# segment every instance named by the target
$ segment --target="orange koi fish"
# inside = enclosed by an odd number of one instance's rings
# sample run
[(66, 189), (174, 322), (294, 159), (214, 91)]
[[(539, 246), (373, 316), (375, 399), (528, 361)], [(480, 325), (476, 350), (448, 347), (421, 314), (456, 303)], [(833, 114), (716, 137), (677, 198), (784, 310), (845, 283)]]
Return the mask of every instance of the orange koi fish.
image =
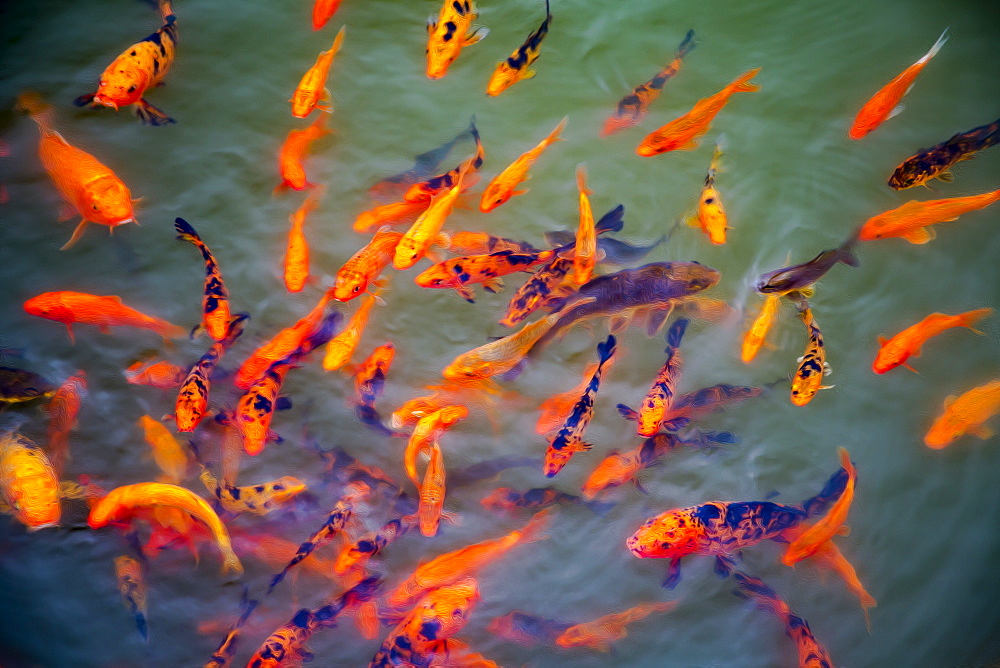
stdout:
[(737, 595), (753, 599), (761, 609), (772, 613), (780, 619), (786, 627), (786, 632), (794, 641), (798, 651), (800, 668), (833, 668), (833, 663), (827, 651), (816, 639), (812, 633), (807, 621), (793, 613), (787, 604), (769, 587), (757, 578), (750, 577), (738, 571), (734, 575), (738, 583)]
[(469, 303), (474, 303), (474, 293), (469, 284), (482, 283), (484, 289), (495, 294), (504, 287), (502, 276), (521, 271), (528, 271), (536, 265), (547, 263), (556, 255), (557, 250), (541, 251), (530, 253), (520, 253), (510, 250), (501, 250), (489, 254), (460, 256), (438, 262), (427, 268), (414, 279), (417, 285), (427, 288), (452, 288)]
[(187, 452), (165, 426), (148, 415), (142, 415), (138, 421), (138, 425), (143, 429), (146, 442), (150, 446), (154, 460), (164, 474), (159, 481), (176, 485), (185, 480), (190, 460)]
[(568, 462), (574, 453), (591, 449), (592, 445), (583, 441), (583, 435), (593, 416), (594, 402), (604, 372), (610, 365), (616, 350), (617, 339), (610, 334), (607, 339), (598, 345), (598, 365), (583, 394), (579, 397), (570, 414), (554, 437), (549, 443), (546, 451), (543, 472), (550, 478), (557, 474)]
[(737, 92), (753, 92), (759, 90), (759, 85), (749, 83), (751, 79), (759, 73), (761, 68), (754, 68), (740, 76), (716, 94), (698, 101), (691, 111), (665, 125), (646, 136), (636, 149), (638, 155), (648, 157), (674, 150), (692, 150), (698, 146), (698, 138), (707, 132), (714, 118), (728, 102), (730, 97)]
[(273, 192), (277, 194), (288, 188), (298, 191), (317, 186), (308, 181), (303, 162), (312, 142), (334, 131), (325, 127), (326, 116), (321, 114), (307, 127), (303, 129), (292, 129), (288, 134), (279, 151), (278, 160), (279, 174), (282, 180), (275, 188)]
[(277, 406), (280, 390), (286, 375), (297, 363), (292, 359), (286, 359), (274, 363), (266, 370), (263, 376), (253, 383), (237, 404), (233, 420), (243, 439), (243, 446), (246, 453), (252, 456), (258, 455), (264, 448), (268, 440), (282, 440), (269, 427)]
[(314, 0), (312, 15), (312, 20), (313, 30), (317, 31), (324, 27), (329, 20), (336, 12), (341, 4), (342, 0)]
[(894, 237), (900, 237), (914, 244), (924, 244), (934, 239), (936, 234), (930, 226), (940, 222), (955, 221), (960, 216), (971, 211), (982, 209), (1000, 200), (1000, 189), (978, 195), (920, 202), (912, 200), (901, 206), (873, 217), (864, 223), (858, 233), (859, 240), (864, 241)]
[(61, 474), (70, 458), (69, 445), (68, 441), (69, 433), (76, 425), (81, 403), (81, 395), (87, 391), (86, 373), (80, 370), (71, 376), (57, 389), (46, 407), (49, 417), (49, 421), (47, 429), (47, 437), (53, 468), (57, 475)]
[(563, 648), (586, 647), (597, 651), (606, 652), (611, 651), (611, 642), (627, 637), (626, 626), (636, 621), (643, 619), (652, 614), (673, 610), (677, 605), (676, 601), (645, 603), (637, 605), (627, 610), (603, 616), (592, 621), (571, 626), (555, 639), (555, 643)]
[(638, 436), (650, 437), (657, 432), (665, 414), (669, 411), (676, 395), (676, 386), (680, 377), (682, 362), (679, 346), (689, 321), (685, 317), (675, 321), (669, 329), (666, 336), (667, 344), (667, 357), (650, 390), (643, 400), (638, 412), (637, 431)]
[(355, 395), (358, 402), (363, 405), (373, 405), (382, 391), (386, 375), (394, 359), (395, 353), (395, 345), (390, 341), (376, 348), (354, 371), (354, 381)]
[(545, 399), (539, 406), (540, 415), (536, 423), (535, 430), (537, 434), (544, 435), (559, 429), (571, 411), (578, 398), (584, 391), (597, 367), (597, 362), (590, 362), (585, 369), (581, 382), (573, 388)]
[(384, 225), (395, 225), (410, 224), (429, 207), (430, 199), (411, 202), (403, 201), (378, 206), (372, 209), (365, 211), (358, 215), (353, 225), (353, 229), (357, 232), (367, 232), (374, 228), (378, 228)]
[(898, 102), (912, 89), (916, 77), (941, 48), (948, 38), (946, 29), (927, 53), (884, 86), (861, 107), (848, 132), (848, 136), (857, 141), (875, 129), (882, 123), (900, 113), (905, 107)]
[(744, 363), (748, 363), (752, 361), (759, 350), (765, 343), (767, 334), (773, 325), (778, 313), (780, 304), (780, 294), (772, 293), (767, 295), (759, 313), (744, 336), (741, 349), (741, 358)]
[(903, 330), (888, 340), (881, 336), (878, 337), (880, 348), (872, 367), (875, 373), (882, 374), (901, 365), (914, 371), (905, 361), (911, 356), (919, 356), (923, 345), (926, 341), (950, 328), (964, 326), (979, 334), (984, 334), (971, 325), (993, 313), (993, 308), (982, 308), (951, 316), (941, 313), (932, 313), (919, 322)]
[(953, 178), (949, 168), (956, 163), (973, 157), (975, 153), (1000, 142), (1000, 119), (992, 123), (974, 128), (968, 132), (955, 134), (950, 138), (928, 149), (922, 149), (899, 165), (888, 180), (889, 187), (898, 190), (925, 184), (929, 180), (935, 178), (948, 182)]
[(416, 516), (408, 515), (400, 518), (391, 520), (385, 524), (377, 531), (366, 534), (353, 543), (344, 546), (339, 554), (333, 567), (335, 573), (342, 575), (354, 570), (359, 570), (365, 567), (369, 559), (378, 554), (389, 544), (404, 535), (416, 524)]
[(396, 248), (402, 237), (402, 233), (392, 231), (387, 227), (383, 227), (375, 234), (370, 242), (356, 253), (338, 270), (332, 292), (333, 299), (340, 301), (348, 301), (367, 291), (368, 287), (393, 260)]
[(449, 245), (447, 234), (440, 233), (448, 216), (451, 212), (462, 187), (462, 183), (469, 167), (464, 165), (455, 184), (448, 190), (434, 197), (427, 209), (418, 218), (400, 240), (394, 252), (393, 267), (399, 270), (411, 268), (420, 258), (424, 256), (431, 245), (435, 244), (445, 247)]
[(832, 570), (840, 577), (851, 592), (857, 597), (866, 621), (866, 625), (870, 631), (870, 618), (868, 609), (877, 606), (877, 601), (865, 588), (858, 578), (857, 573), (853, 566), (843, 555), (831, 540), (821, 545), (811, 557), (819, 562), (820, 566)]
[(830, 373), (830, 366), (825, 357), (825, 345), (822, 334), (807, 303), (803, 302), (800, 306), (800, 317), (805, 325), (809, 334), (809, 339), (803, 356), (798, 359), (799, 364), (792, 380), (790, 397), (793, 404), (797, 406), (804, 406), (809, 403), (818, 391), (824, 389), (829, 389), (833, 386), (822, 386), (822, 378)]
[(656, 439), (649, 438), (645, 440), (641, 445), (624, 453), (616, 449), (598, 464), (581, 487), (583, 499), (591, 500), (605, 490), (620, 486), (629, 482), (633, 482), (639, 490), (644, 491), (637, 479), (639, 472), (655, 463), (659, 456)]
[(249, 600), (245, 591), (242, 603), (241, 614), (237, 621), (231, 628), (203, 668), (229, 668), (235, 655), (238, 641), (245, 623), (258, 604), (258, 600)]
[(529, 35), (523, 44), (515, 50), (504, 60), (498, 63), (487, 85), (486, 95), (491, 96), (496, 96), (518, 81), (533, 78), (537, 72), (528, 68), (539, 58), (541, 44), (548, 32), (552, 17), (549, 6), (549, 0), (546, 0), (546, 15), (539, 27)]
[(188, 374), (185, 370), (164, 360), (153, 362), (147, 359), (140, 359), (125, 369), (123, 373), (128, 383), (156, 387), (162, 389), (172, 389), (179, 386)]
[(118, 591), (121, 595), (124, 606), (134, 618), (138, 629), (144, 640), (148, 641), (148, 627), (146, 619), (147, 608), (146, 601), (146, 581), (143, 567), (141, 562), (127, 555), (123, 555), (114, 559)]
[(443, 455), (439, 445), (436, 441), (431, 443), (430, 452), (430, 460), (427, 466), (422, 484), (419, 487), (419, 503), (417, 512), (420, 532), (423, 536), (431, 537), (437, 534), (441, 518), (444, 513), (443, 508), (445, 493), (445, 469), (443, 461)]
[(119, 296), (101, 296), (70, 291), (45, 292), (26, 301), (23, 308), (28, 314), (64, 323), (71, 341), (75, 343), (72, 324), (85, 324), (97, 326), (101, 332), (107, 334), (110, 326), (127, 326), (154, 331), (165, 339), (185, 336), (185, 330), (164, 320), (147, 315), (124, 305)]
[(983, 439), (988, 439), (994, 435), (993, 430), (984, 423), (1000, 411), (1000, 380), (995, 380), (974, 388), (958, 396), (951, 395), (945, 399), (942, 414), (937, 417), (925, 436), (924, 441), (927, 446), (936, 449), (944, 448), (958, 438), (968, 433)]
[(449, 251), (458, 254), (487, 254), (507, 250), (519, 253), (531, 253), (540, 251), (528, 243), (495, 236), (482, 232), (460, 231), (451, 234)]
[(638, 124), (645, 116), (651, 104), (660, 94), (665, 83), (678, 72), (682, 64), (683, 57), (695, 46), (693, 30), (689, 30), (675, 53), (673, 60), (648, 81), (635, 87), (631, 92), (619, 101), (616, 112), (606, 120), (600, 135), (604, 137)]
[(206, 274), (203, 301), (203, 311), (202, 326), (215, 341), (221, 341), (226, 338), (232, 316), (230, 312), (228, 291), (225, 286), (218, 264), (210, 250), (191, 225), (181, 218), (176, 218), (174, 226), (179, 235), (178, 239), (188, 241), (200, 250), (206, 265)]
[(480, 210), (485, 213), (489, 212), (509, 200), (512, 196), (524, 194), (529, 191), (516, 189), (519, 184), (530, 177), (528, 171), (550, 144), (561, 140), (560, 135), (568, 120), (568, 116), (563, 118), (553, 131), (535, 147), (522, 154), (491, 181), (481, 196)]
[(12, 509), (17, 519), (31, 531), (58, 525), (61, 516), (60, 485), (57, 475), (45, 452), (24, 436), (14, 433), (0, 435), (0, 495), (7, 506)]
[(323, 361), (323, 368), (327, 371), (332, 371), (340, 368), (348, 362), (353, 354), (367, 325), (371, 309), (379, 299), (376, 294), (371, 294), (362, 302), (342, 331), (330, 340), (327, 346)]
[(700, 197), (696, 217), (689, 221), (690, 226), (699, 227), (707, 235), (712, 243), (718, 245), (724, 244), (726, 240), (726, 230), (731, 229), (727, 224), (727, 219), (725, 211), (714, 184), (720, 158), (722, 154), (724, 142), (721, 137), (716, 141), (716, 146)]
[(469, 409), (464, 405), (456, 404), (444, 406), (419, 418), (409, 439), (404, 455), (404, 467), (408, 477), (419, 491), (421, 485), (417, 476), (417, 460), (421, 453), (433, 449), (441, 435), (457, 423), (469, 416)]
[(113, 522), (125, 522), (137, 512), (162, 508), (174, 508), (200, 521), (209, 528), (224, 558), (223, 572), (231, 572), (238, 576), (244, 571), (237, 555), (232, 550), (230, 538), (225, 526), (206, 501), (189, 490), (178, 486), (164, 483), (147, 482), (122, 486), (115, 488), (93, 506), (88, 517), (88, 525), (95, 530)]
[(470, 126), (469, 131), (475, 142), (476, 152), (451, 170), (414, 184), (407, 189), (403, 197), (405, 202), (428, 202), (434, 197), (454, 186), (461, 172), (465, 169), (466, 173), (462, 191), (467, 190), (478, 182), (480, 169), (485, 157), (485, 151), (473, 117)]
[(582, 285), (588, 282), (592, 276), (596, 260), (597, 245), (594, 216), (588, 197), (593, 193), (586, 185), (587, 174), (585, 165), (579, 164), (576, 171), (576, 176), (579, 193), (579, 207), (580, 219), (576, 238), (575, 251), (572, 259), (573, 263), (573, 280), (578, 285)]
[(18, 96), (18, 108), (28, 113), (40, 129), (39, 156), (43, 166), (66, 203), (64, 220), (80, 214), (82, 219), (61, 251), (71, 247), (80, 239), (88, 222), (109, 226), (109, 234), (115, 227), (132, 222), (138, 224), (133, 209), (133, 203), (129, 189), (113, 171), (90, 154), (69, 144), (54, 128), (52, 121), (52, 110), (37, 93), (29, 92)]
[(210, 381), (212, 372), (222, 357), (243, 332), (245, 320), (250, 316), (246, 314), (239, 314), (233, 318), (229, 326), (227, 337), (222, 342), (215, 342), (191, 369), (181, 383), (175, 403), (174, 418), (179, 432), (190, 432), (194, 430), (208, 410), (208, 402), (211, 385)]
[(843, 470), (847, 472), (847, 481), (843, 491), (837, 500), (833, 503), (828, 512), (791, 541), (782, 557), (782, 561), (785, 565), (790, 566), (816, 553), (823, 544), (829, 541), (840, 532), (844, 525), (853, 499), (857, 477), (857, 472), (846, 449), (839, 447), (838, 452)]
[(301, 291), (309, 277), (309, 247), (303, 231), (303, 227), (306, 219), (318, 205), (318, 200), (310, 195), (305, 201), (289, 218), (291, 225), (289, 232), (284, 263), (284, 280), (287, 291), (294, 293)]
[(216, 479), (208, 469), (203, 469), (200, 478), (202, 483), (226, 511), (236, 514), (247, 512), (261, 516), (268, 514), (307, 489), (307, 485), (297, 478), (290, 476), (284, 476), (276, 480), (260, 484), (238, 487)]
[[(316, 63), (304, 74), (290, 100), (293, 117), (304, 118), (315, 109), (328, 112), (332, 112), (332, 103), (330, 94), (326, 86), (329, 70), (332, 64), (334, 57), (340, 48), (346, 31), (346, 25), (340, 29), (335, 37), (331, 49), (322, 52), (318, 55)], [(331, 101), (330, 105), (319, 104), (322, 101)]]
[(157, 126), (175, 123), (174, 119), (150, 104), (143, 97), (146, 92), (161, 84), (173, 64), (178, 36), (175, 17), (168, 0), (160, 0), (159, 6), (163, 24), (157, 31), (123, 51), (101, 74), (97, 92), (78, 97), (75, 101), (76, 106), (95, 106), (102, 105), (116, 109), (134, 104), (136, 113), (142, 122)]
[(428, 41), (426, 47), (426, 76), (432, 80), (444, 77), (448, 69), (458, 56), (464, 46), (474, 44), (489, 34), (489, 30), (483, 26), (472, 29), (472, 24), (478, 16), (473, 0), (444, 0), (437, 21), (430, 17), (427, 22)]

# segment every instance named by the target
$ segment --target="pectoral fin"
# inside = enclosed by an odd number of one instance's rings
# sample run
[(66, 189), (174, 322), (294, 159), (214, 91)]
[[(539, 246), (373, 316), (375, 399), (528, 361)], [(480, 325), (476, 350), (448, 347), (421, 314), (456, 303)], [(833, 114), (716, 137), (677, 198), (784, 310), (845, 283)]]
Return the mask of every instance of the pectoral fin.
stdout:
[(906, 109), (904, 104), (900, 104), (893, 108), (887, 117), (887, 120), (894, 117)]
[(467, 46), (478, 42), (489, 34), (489, 29), (485, 27), (478, 27), (471, 33), (466, 36), (463, 41), (463, 45)]
[(88, 221), (84, 218), (75, 229), (71, 237), (59, 250), (65, 250), (71, 247), (77, 243), (81, 237)]
[(932, 227), (921, 227), (909, 231), (902, 235), (902, 237), (911, 243), (920, 245), (928, 243), (937, 236)]
[(977, 437), (984, 440), (991, 438), (995, 432), (991, 429), (982, 424), (968, 429), (968, 433)]
[(496, 293), (504, 288), (504, 283), (500, 277), (494, 277), (482, 282), (484, 289), (492, 293)]
[(526, 70), (523, 75), (521, 79), (530, 79), (534, 77), (538, 71), (534, 70)]

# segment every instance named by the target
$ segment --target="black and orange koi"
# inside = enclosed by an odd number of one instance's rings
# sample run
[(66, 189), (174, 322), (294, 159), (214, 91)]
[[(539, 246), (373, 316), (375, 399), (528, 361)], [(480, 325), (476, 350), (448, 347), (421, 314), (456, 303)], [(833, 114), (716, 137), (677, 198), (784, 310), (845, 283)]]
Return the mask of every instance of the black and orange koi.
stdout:
[(638, 411), (637, 435), (648, 437), (656, 433), (664, 416), (671, 408), (676, 394), (676, 386), (679, 381), (682, 363), (679, 346), (689, 321), (685, 317), (675, 321), (669, 329), (666, 336), (667, 346), (666, 350), (667, 358), (655, 379), (651, 388), (643, 400)]
[(947, 171), (956, 163), (973, 157), (975, 153), (1000, 142), (1000, 119), (992, 123), (975, 128), (964, 133), (959, 133), (944, 141), (928, 149), (921, 150), (898, 166), (888, 180), (889, 187), (895, 190), (899, 190), (924, 184), (935, 177), (946, 182), (952, 179), (951, 173)]
[(179, 216), (175, 221), (174, 226), (179, 235), (178, 239), (188, 241), (199, 249), (205, 262), (206, 272), (203, 299), (203, 309), (202, 326), (215, 341), (221, 341), (226, 338), (231, 318), (228, 291), (225, 286), (219, 266), (210, 250), (192, 226)]
[(249, 318), (249, 314), (243, 313), (233, 317), (228, 327), (227, 336), (221, 341), (214, 343), (192, 368), (181, 384), (175, 404), (174, 417), (179, 432), (192, 432), (207, 412), (211, 384), (210, 379), (211, 373), (227, 350), (231, 347), (243, 332), (245, 320)]
[(552, 16), (549, 5), (549, 0), (546, 0), (546, 15), (539, 27), (528, 36), (523, 44), (515, 50), (504, 60), (498, 63), (487, 85), (486, 95), (496, 96), (518, 81), (533, 78), (537, 72), (528, 68), (539, 58), (541, 44), (547, 34), (552, 20)]

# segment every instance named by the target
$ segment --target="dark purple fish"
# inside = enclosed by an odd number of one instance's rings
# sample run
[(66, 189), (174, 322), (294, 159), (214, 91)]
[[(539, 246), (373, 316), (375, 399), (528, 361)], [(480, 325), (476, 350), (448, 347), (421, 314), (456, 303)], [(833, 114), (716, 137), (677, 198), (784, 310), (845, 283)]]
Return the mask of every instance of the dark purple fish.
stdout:
[(851, 251), (857, 240), (856, 233), (839, 247), (823, 251), (807, 262), (782, 268), (765, 273), (760, 276), (756, 285), (757, 291), (764, 294), (773, 293), (784, 293), (805, 288), (813, 284), (835, 266), (839, 261), (856, 268), (860, 263)]

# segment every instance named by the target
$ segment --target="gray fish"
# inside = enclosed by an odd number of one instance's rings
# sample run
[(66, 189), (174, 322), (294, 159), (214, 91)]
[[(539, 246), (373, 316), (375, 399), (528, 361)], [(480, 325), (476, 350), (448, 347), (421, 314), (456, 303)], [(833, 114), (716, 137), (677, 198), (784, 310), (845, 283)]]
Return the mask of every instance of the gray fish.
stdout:
[(808, 287), (817, 281), (839, 262), (855, 267), (859, 265), (859, 261), (851, 251), (857, 240), (856, 233), (837, 248), (823, 251), (808, 262), (782, 268), (762, 274), (757, 281), (756, 290), (761, 293), (783, 293)]

